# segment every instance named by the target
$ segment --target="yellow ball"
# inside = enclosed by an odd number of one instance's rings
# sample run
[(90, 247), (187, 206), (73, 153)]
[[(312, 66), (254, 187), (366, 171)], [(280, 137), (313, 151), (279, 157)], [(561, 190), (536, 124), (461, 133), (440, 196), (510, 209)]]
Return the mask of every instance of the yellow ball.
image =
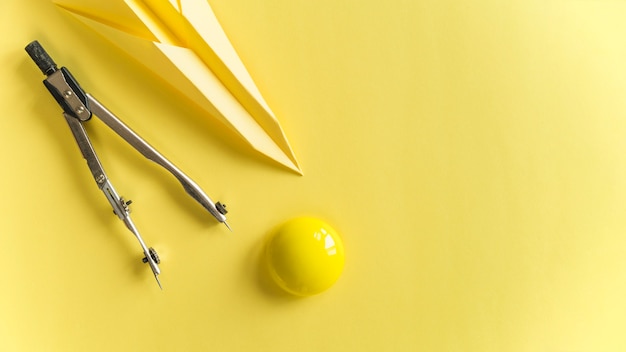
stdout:
[(310, 217), (302, 217), (293, 219), (280, 226), (271, 237), (266, 247), (266, 257), (271, 277), (282, 288), (292, 294), (302, 296), (310, 296), (321, 292), (327, 289), (335, 283), (341, 274), (345, 263), (344, 249), (341, 239), (335, 230), (328, 224), (318, 219)]

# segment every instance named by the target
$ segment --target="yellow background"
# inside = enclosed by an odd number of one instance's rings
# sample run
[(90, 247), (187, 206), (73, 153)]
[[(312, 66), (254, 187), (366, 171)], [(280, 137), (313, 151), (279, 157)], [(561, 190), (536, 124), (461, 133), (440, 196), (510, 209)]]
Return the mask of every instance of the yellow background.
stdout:
[[(45, 0), (9, 0), (0, 5), (1, 130), (0, 229), (0, 351), (197, 351), (626, 351), (626, 2), (615, 0), (489, 0), (291, 1), (211, 0), (214, 11), (268, 103), (277, 114), (305, 171), (302, 178), (256, 155), (125, 54)], [(132, 216), (146, 241), (161, 253), (164, 291), (159, 291), (134, 238), (117, 219), (93, 182), (55, 102), (41, 84), (43, 77), (22, 48), (38, 38), (57, 62), (70, 68), (82, 85), (191, 176), (215, 199), (227, 203), (234, 232), (230, 234), (186, 195), (171, 176), (136, 153), (96, 120), (88, 128), (111, 180), (121, 194), (134, 200)], [(343, 236), (347, 261), (342, 278), (327, 292), (307, 299), (293, 299), (277, 291), (260, 268), (260, 254), (269, 231), (281, 222), (298, 215), (317, 215), (334, 225)]]

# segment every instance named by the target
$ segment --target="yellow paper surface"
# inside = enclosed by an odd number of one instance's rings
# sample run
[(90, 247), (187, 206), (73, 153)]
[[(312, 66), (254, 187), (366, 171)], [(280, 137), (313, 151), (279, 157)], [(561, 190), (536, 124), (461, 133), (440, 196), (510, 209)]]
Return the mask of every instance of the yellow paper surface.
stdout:
[[(2, 168), (0, 214), (0, 351), (423, 351), (448, 352), (625, 351), (626, 297), (626, 137), (626, 2), (618, 1), (527, 0), (305, 1), (210, 0), (214, 13), (269, 105), (274, 110), (307, 172), (302, 178), (268, 163), (233, 137), (234, 132), (205, 115), (207, 108), (193, 103), (110, 42), (46, 0), (5, 1), (0, 12), (3, 122), (0, 134)], [(86, 125), (115, 189), (132, 202), (132, 217), (147, 244), (157, 249), (162, 259), (162, 293), (142, 260), (137, 241), (114, 215), (92, 179), (55, 101), (41, 84), (42, 75), (22, 47), (37, 38), (59, 64), (67, 66), (83, 86), (194, 179), (214, 199), (228, 204), (232, 235), (183, 192), (170, 175), (140, 156), (96, 119)], [(342, 234), (347, 267), (337, 283), (324, 294), (300, 300), (279, 294), (260, 268), (263, 244), (271, 229), (288, 219), (300, 215), (320, 216)]]

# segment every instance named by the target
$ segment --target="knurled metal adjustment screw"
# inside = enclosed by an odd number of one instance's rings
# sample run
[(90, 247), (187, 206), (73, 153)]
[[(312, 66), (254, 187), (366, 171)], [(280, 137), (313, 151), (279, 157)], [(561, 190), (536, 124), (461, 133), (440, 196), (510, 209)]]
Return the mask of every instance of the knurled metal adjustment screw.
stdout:
[[(160, 259), (155, 249), (151, 247), (149, 249), (149, 254), (153, 261), (157, 263), (158, 264), (160, 264)], [(148, 261), (147, 257), (144, 257), (142, 260), (143, 263), (147, 263)]]
[(126, 201), (123, 197), (120, 197), (120, 201), (119, 199), (121, 205), (124, 209), (125, 211), (129, 211), (129, 205), (132, 204), (132, 200), (130, 200)]
[(226, 205), (219, 202), (218, 201), (215, 205), (217, 210), (223, 215), (226, 215), (228, 212), (226, 208)]

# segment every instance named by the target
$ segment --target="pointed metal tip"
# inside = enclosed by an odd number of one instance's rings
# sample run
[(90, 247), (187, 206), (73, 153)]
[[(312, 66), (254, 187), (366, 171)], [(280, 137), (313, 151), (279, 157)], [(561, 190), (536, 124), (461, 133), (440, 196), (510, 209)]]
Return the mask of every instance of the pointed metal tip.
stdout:
[(162, 286), (159, 279), (157, 275), (156, 274), (154, 275), (160, 289), (163, 290)]
[(233, 232), (231, 228), (225, 220), (223, 223), (226, 227), (227, 227), (230, 232)]

